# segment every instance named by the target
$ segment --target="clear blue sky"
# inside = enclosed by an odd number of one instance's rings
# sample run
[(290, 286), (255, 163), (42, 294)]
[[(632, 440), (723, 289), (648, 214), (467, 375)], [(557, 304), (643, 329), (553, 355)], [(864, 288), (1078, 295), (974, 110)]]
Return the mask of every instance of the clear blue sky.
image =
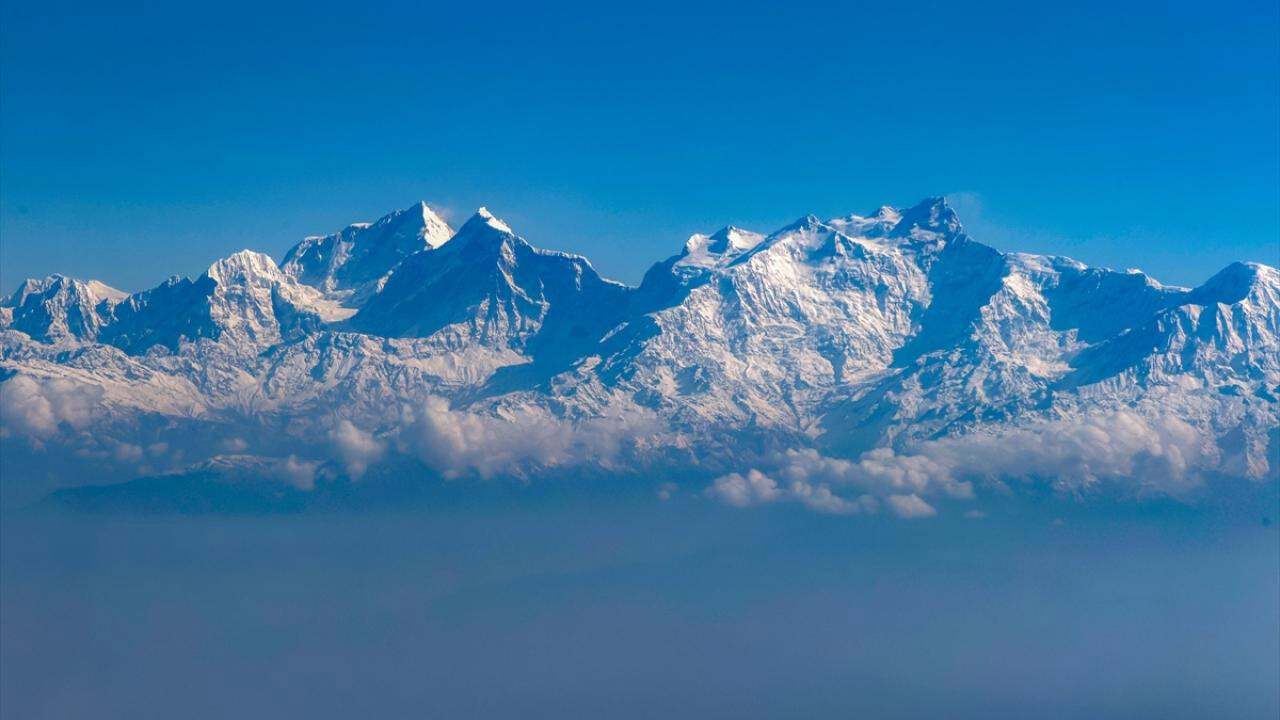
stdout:
[(1275, 3), (927, 3), (807, 4), (597, 3), (298, 4), (2, 2), (0, 75), (0, 286), (8, 293), (23, 276), (63, 272), (137, 290), (173, 274), (196, 274), (215, 258), (248, 246), (278, 255), (303, 235), (326, 233), (426, 198), (457, 223), (483, 203), (537, 245), (586, 253), (605, 274), (635, 282), (650, 263), (676, 251), (688, 234), (732, 223), (767, 231), (806, 213), (828, 216), (951, 194), (972, 234), (1003, 249), (1065, 253), (1090, 263), (1146, 269), (1169, 283), (1196, 284), (1233, 259), (1280, 260), (1280, 21)]

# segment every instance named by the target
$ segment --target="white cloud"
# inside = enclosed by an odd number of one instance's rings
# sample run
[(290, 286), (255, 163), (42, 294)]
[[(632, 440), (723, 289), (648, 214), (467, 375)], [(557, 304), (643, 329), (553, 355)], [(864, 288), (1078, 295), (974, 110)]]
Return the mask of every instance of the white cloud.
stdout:
[(831, 485), (853, 487), (877, 497), (895, 493), (914, 493), (940, 489), (952, 497), (963, 498), (972, 497), (972, 487), (969, 483), (956, 481), (947, 467), (933, 458), (915, 455), (895, 456), (890, 448), (878, 448), (864, 454), (856, 461), (825, 456), (813, 449), (789, 450), (782, 454), (780, 475), (794, 482), (824, 482)]
[(277, 474), (280, 479), (299, 490), (306, 491), (314, 490), (317, 470), (319, 466), (318, 462), (302, 460), (291, 454), (282, 462), (277, 465)]
[(716, 478), (704, 493), (729, 505), (740, 508), (786, 500), (799, 502), (808, 508), (817, 512), (833, 514), (854, 514), (862, 512), (874, 512), (878, 506), (878, 501), (869, 495), (847, 498), (836, 495), (827, 484), (813, 484), (800, 480), (794, 480), (784, 487), (779, 486), (775, 479), (756, 469), (751, 469), (746, 474), (732, 473)]
[(539, 469), (585, 465), (609, 468), (631, 443), (652, 433), (652, 420), (647, 417), (609, 417), (593, 418), (576, 424), (530, 411), (521, 411), (509, 417), (452, 409), (445, 398), (431, 397), (415, 413), (400, 437), (404, 449), (449, 478), (473, 474), (486, 478), (504, 475), (524, 477)]
[(60, 433), (64, 426), (77, 431), (87, 426), (101, 399), (101, 388), (81, 384), (60, 378), (37, 378), (25, 375), (17, 375), (0, 384), (0, 437), (16, 436), (26, 438), (35, 445)]
[(817, 512), (833, 514), (854, 514), (864, 512), (874, 512), (878, 507), (878, 502), (874, 497), (864, 494), (850, 500), (834, 494), (829, 486), (825, 484), (811, 485), (802, 481), (793, 481), (789, 488), (790, 495), (801, 502), (804, 506)]
[(348, 476), (356, 480), (362, 477), (370, 464), (382, 456), (386, 444), (375, 438), (372, 434), (362, 430), (348, 420), (342, 419), (330, 433), (330, 437), (344, 463)]
[(745, 507), (772, 502), (782, 498), (783, 494), (774, 480), (756, 469), (750, 469), (747, 474), (733, 473), (717, 478), (707, 490), (707, 494), (735, 507)]
[(901, 518), (911, 519), (935, 516), (937, 511), (930, 505), (915, 494), (908, 495), (891, 495), (886, 498), (887, 503), (894, 514)]
[(1213, 440), (1175, 416), (1145, 417), (1128, 410), (1107, 414), (1095, 414), (1033, 423), (998, 433), (981, 432), (923, 443), (902, 455), (886, 450), (879, 462), (888, 467), (927, 460), (937, 470), (927, 475), (930, 483), (945, 483), (958, 476), (997, 481), (1010, 480), (1046, 482), (1059, 491), (1080, 492), (1106, 482), (1139, 494), (1179, 495), (1201, 484), (1203, 473), (1216, 466), (1221, 456)]
[(759, 503), (759, 498), (746, 492), (743, 483), (753, 473), (787, 489), (768, 499), (792, 498), (820, 512), (849, 513), (874, 510), (878, 498), (901, 518), (934, 516), (936, 509), (924, 498), (934, 496), (967, 499), (974, 497), (973, 483), (1044, 482), (1059, 492), (1081, 493), (1106, 483), (1135, 495), (1180, 495), (1202, 483), (1204, 473), (1217, 465), (1220, 454), (1212, 439), (1174, 416), (1146, 417), (1127, 410), (1117, 412), (1039, 421), (998, 432), (976, 431), (967, 435), (923, 442), (897, 452), (891, 448), (876, 448), (853, 460), (829, 457), (812, 449), (786, 450), (744, 476), (736, 472), (716, 480), (709, 493), (736, 507)]
[(113, 450), (113, 454), (116, 460), (123, 463), (137, 463), (143, 458), (143, 450), (141, 446), (134, 444), (121, 442), (116, 444)]

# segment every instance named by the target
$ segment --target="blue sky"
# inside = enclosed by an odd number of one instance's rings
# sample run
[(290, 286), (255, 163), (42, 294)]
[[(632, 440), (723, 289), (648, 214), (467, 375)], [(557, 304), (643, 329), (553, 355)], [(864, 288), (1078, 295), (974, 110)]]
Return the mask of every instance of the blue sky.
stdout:
[(1000, 248), (1069, 254), (1089, 263), (1145, 269), (1169, 283), (1196, 284), (1232, 259), (1280, 260), (1280, 21), (1276, 3), (908, 4), (664, 4), (308, 4), (2, 2), (0, 58), (0, 284), (8, 293), (22, 277), (56, 272), (96, 277), (130, 291), (152, 286), (171, 273), (195, 274), (217, 257), (248, 246), (278, 255), (304, 234), (326, 233), (426, 198), (457, 222), (485, 204), (537, 245), (586, 253), (605, 274), (635, 282), (650, 263), (676, 251), (688, 234), (731, 223), (767, 231), (809, 212), (825, 217), (943, 194), (952, 195), (973, 235)]

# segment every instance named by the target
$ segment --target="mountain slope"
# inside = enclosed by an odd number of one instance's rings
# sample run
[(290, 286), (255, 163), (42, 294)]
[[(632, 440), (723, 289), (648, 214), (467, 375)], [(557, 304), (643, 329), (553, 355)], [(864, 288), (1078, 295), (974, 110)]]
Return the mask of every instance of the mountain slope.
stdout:
[(44, 279), (31, 279), (24, 281), (14, 293), (0, 302), (4, 322), (39, 341), (52, 342), (63, 339), (88, 340), (95, 338), (103, 323), (103, 317), (109, 314), (112, 306), (125, 298), (127, 294), (96, 281), (80, 281), (60, 275), (54, 275)]
[[(357, 476), (377, 462), (413, 462), (444, 476), (560, 473), (568, 467), (707, 475), (756, 467), (790, 480), (760, 497), (786, 497), (836, 513), (870, 505), (848, 493), (965, 496), (976, 483), (1002, 483), (1019, 474), (1075, 476), (1074, 489), (1111, 477), (1142, 477), (1142, 487), (1180, 492), (1208, 474), (1274, 479), (1280, 412), (1280, 274), (1264, 264), (1233, 264), (1196, 289), (1167, 287), (1140, 273), (1090, 268), (1069, 259), (1000, 252), (969, 237), (945, 200), (932, 197), (912, 207), (823, 220), (810, 216), (767, 235), (735, 228), (691, 237), (679, 254), (653, 266), (636, 289), (605, 280), (581, 257), (534, 248), (483, 208), (454, 234), (425, 204), (294, 247), (280, 265), (249, 250), (217, 262), (197, 279), (175, 279), (132, 297), (62, 277), (28, 282), (4, 303), (0, 364), (3, 443), (47, 474), (58, 464), (40, 448), (64, 445), (126, 473), (163, 475), (189, 463), (221, 455), (296, 458)], [(1022, 464), (1004, 464), (1003, 447), (1021, 446)]]
[(631, 289), (600, 277), (583, 257), (535, 249), (482, 207), (444, 246), (407, 257), (349, 324), (356, 331), (386, 337), (413, 337), (448, 336), (456, 347), (471, 343), (516, 350), (536, 360), (561, 364), (576, 357), (622, 319)]
[(356, 223), (332, 235), (308, 237), (288, 251), (281, 263), (281, 271), (289, 278), (327, 293), (350, 299), (350, 304), (357, 305), (377, 288), (377, 284), (391, 272), (406, 257), (444, 244), (454, 234), (448, 224), (423, 202), (386, 216), (373, 223)]

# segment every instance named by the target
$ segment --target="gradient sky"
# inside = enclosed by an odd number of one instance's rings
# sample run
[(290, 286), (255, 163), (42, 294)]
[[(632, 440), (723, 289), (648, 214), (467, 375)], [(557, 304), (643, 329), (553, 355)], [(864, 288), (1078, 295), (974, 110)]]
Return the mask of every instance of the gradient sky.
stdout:
[(687, 234), (731, 223), (767, 231), (807, 213), (830, 216), (947, 193), (973, 235), (1003, 249), (1069, 254), (1091, 264), (1144, 268), (1166, 282), (1196, 284), (1233, 259), (1280, 261), (1280, 13), (1275, 2), (914, 4), (737, 4), (731, 9), (684, 0), (673, 4), (379, 3), (304, 4), (23, 2), (4, 0), (0, 27), (0, 288), (9, 293), (22, 277), (56, 272), (99, 278), (128, 291), (149, 287), (171, 274), (197, 274), (214, 259), (246, 246), (279, 255), (305, 234), (322, 234), (426, 198), (456, 223), (485, 204), (535, 244), (587, 254), (603, 273), (634, 283), (650, 263), (678, 250)]

